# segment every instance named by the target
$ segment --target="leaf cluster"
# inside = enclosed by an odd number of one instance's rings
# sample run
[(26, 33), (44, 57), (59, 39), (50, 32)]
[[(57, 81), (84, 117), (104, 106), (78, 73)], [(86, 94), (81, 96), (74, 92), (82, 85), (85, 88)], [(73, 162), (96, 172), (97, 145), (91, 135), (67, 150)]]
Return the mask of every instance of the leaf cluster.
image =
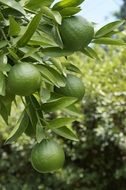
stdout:
[[(37, 142), (39, 142), (44, 138), (48, 137), (50, 130), (55, 133), (63, 137), (73, 140), (78, 141), (78, 136), (71, 126), (70, 123), (78, 118), (79, 113), (75, 104), (78, 100), (74, 97), (61, 95), (54, 92), (54, 88), (55, 86), (59, 88), (65, 86), (65, 80), (68, 74), (72, 72), (75, 74), (81, 74), (80, 69), (67, 57), (75, 52), (66, 50), (62, 41), (58, 27), (62, 24), (62, 20), (66, 17), (72, 16), (80, 11), (80, 7), (79, 7), (84, 0), (63, 0), (53, 5), (54, 1), (52, 0), (27, 0), (29, 1), (23, 0), (18, 1), (12, 0), (0, 0), (0, 113), (7, 125), (8, 123), (8, 118), (11, 113), (11, 106), (13, 102), (17, 105), (16, 98), (7, 85), (7, 79), (10, 69), (16, 64), (26, 62), (33, 64), (40, 71), (42, 80), (40, 90), (28, 97), (20, 97), (21, 101), (24, 106), (24, 109), (21, 114), (14, 129), (10, 134), (6, 142), (9, 143), (16, 140), (29, 128), (33, 129)], [(91, 43), (99, 44), (122, 45), (126, 45), (122, 40), (118, 39), (114, 36), (117, 32), (118, 27), (122, 25), (125, 21), (115, 21), (104, 26), (95, 33), (94, 38)], [(85, 55), (94, 59), (99, 60), (99, 56), (91, 46), (88, 46), (81, 52)], [(65, 110), (64, 116), (60, 118), (55, 118), (52, 122), (47, 118), (48, 113), (56, 112), (56, 115), (60, 110)]]

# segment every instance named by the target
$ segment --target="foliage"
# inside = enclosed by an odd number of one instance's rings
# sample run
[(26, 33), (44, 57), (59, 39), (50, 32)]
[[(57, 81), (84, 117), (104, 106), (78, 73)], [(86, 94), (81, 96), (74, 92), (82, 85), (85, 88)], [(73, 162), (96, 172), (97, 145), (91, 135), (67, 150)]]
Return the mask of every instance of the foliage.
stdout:
[(123, 2), (121, 6), (119, 11), (115, 13), (115, 15), (116, 17), (126, 19), (126, 0), (120, 0)]
[[(99, 52), (99, 56), (102, 61), (92, 60), (79, 53), (73, 55), (68, 57), (68, 60), (73, 62), (75, 66), (78, 66), (83, 74), (82, 81), (83, 79), (86, 89), (86, 94), (81, 107), (83, 114), (80, 118), (80, 122), (74, 122), (73, 125), (77, 130), (80, 141), (78, 142), (65, 140), (64, 148), (66, 152), (66, 163), (63, 170), (59, 171), (52, 175), (53, 174), (40, 175), (32, 169), (28, 159), (32, 145), (33, 145), (34, 141), (24, 135), (25, 136), (19, 138), (18, 142), (1, 147), (2, 157), (0, 164), (0, 168), (2, 168), (0, 175), (1, 186), (6, 189), (24, 189), (33, 190), (37, 189), (46, 190), (59, 189), (64, 190), (68, 189), (81, 190), (109, 190), (107, 189), (125, 190), (126, 182), (126, 136), (125, 132), (126, 124), (125, 118), (126, 114), (126, 109), (125, 105), (126, 99), (126, 76), (125, 72), (126, 68), (125, 59), (126, 61), (125, 48), (115, 48), (103, 46), (103, 49), (96, 46), (95, 50)], [(3, 126), (1, 130), (2, 140), (6, 130), (8, 129)], [(13, 113), (10, 119), (14, 122), (14, 115)], [(55, 119), (55, 113), (49, 117)], [(60, 143), (64, 143), (64, 140), (59, 139)], [(19, 108), (18, 112), (23, 108)], [(60, 112), (57, 114), (65, 114)]]
[[(18, 0), (0, 0), (0, 98), (0, 113), (4, 122), (0, 130), (1, 144), (0, 154), (2, 159), (0, 161), (0, 189), (21, 189), (25, 190), (30, 189), (60, 189), (62, 190), (67, 189), (84, 190), (88, 189), (97, 190), (118, 189), (123, 190), (125, 187), (125, 141), (125, 93), (125, 63), (124, 65), (125, 55), (123, 49), (110, 49), (104, 45), (102, 50), (97, 47), (94, 49), (93, 43), (98, 44), (125, 45), (125, 42), (116, 36), (117, 30), (125, 21), (118, 21), (110, 23), (96, 31), (91, 42), (93, 44), (82, 49), (77, 53), (73, 51), (65, 49), (58, 26), (62, 25), (63, 20), (74, 15), (80, 11), (79, 5), (85, 0), (63, 0), (57, 3), (52, 6), (53, 0), (43, 1), (37, 0)], [(31, 150), (37, 140), (39, 144), (43, 139), (49, 137), (58, 138), (57, 141), (63, 144), (66, 151), (66, 161), (65, 170), (60, 170), (54, 174), (41, 175), (34, 171), (30, 164), (30, 156)], [(12, 90), (8, 84), (8, 74), (13, 69), (15, 64), (22, 64), (27, 62), (34, 65), (41, 75), (41, 84), (36, 92), (24, 97), (18, 97), (13, 94)], [(86, 89), (86, 93), (84, 101), (82, 104), (82, 110), (84, 113), (84, 118), (80, 111), (80, 105), (77, 97), (54, 93), (55, 87), (60, 88), (65, 87), (65, 80), (70, 73), (74, 73), (78, 78), (82, 73)], [(32, 139), (24, 134), (29, 127), (33, 129)], [(74, 141), (65, 140), (61, 138), (57, 137), (58, 135)], [(92, 62), (88, 57), (95, 59)], [(15, 116), (15, 111), (19, 109)], [(78, 136), (75, 130), (75, 128), (78, 132)], [(107, 58), (104, 53), (108, 54)], [(104, 63), (99, 62), (101, 59)], [(70, 125), (73, 121), (73, 126)], [(78, 67), (79, 63), (80, 69)]]
[[(55, 93), (54, 87), (61, 88), (66, 86), (65, 80), (72, 71), (78, 74), (78, 68), (73, 63), (68, 61), (67, 56), (72, 54), (79, 48), (69, 49), (66, 48), (61, 34), (64, 28), (63, 21), (70, 20), (66, 17), (73, 18), (76, 31), (77, 32), (80, 27), (80, 39), (78, 36), (75, 45), (80, 47), (79, 51), (87, 55), (92, 58), (98, 58), (97, 53), (89, 45), (88, 47), (89, 42), (97, 44), (125, 45), (124, 41), (119, 39), (113, 35), (117, 32), (118, 27), (124, 23), (124, 21), (118, 21), (108, 24), (100, 29), (94, 34), (93, 26), (88, 27), (89, 23), (81, 18), (78, 24), (77, 20), (78, 16), (73, 16), (81, 10), (80, 5), (85, 0), (63, 0), (57, 3), (52, 0), (45, 1), (35, 0), (0, 0), (0, 113), (7, 125), (9, 124), (8, 119), (11, 113), (12, 103), (14, 102), (16, 106), (17, 95), (21, 95), (18, 97), (23, 105), (23, 108), (13, 129), (10, 133), (6, 141), (6, 145), (16, 140), (26, 131), (27, 135), (29, 130), (33, 129), (31, 133), (39, 144), (44, 138), (48, 138), (52, 135), (51, 132), (68, 139), (78, 141), (78, 137), (74, 129), (70, 126), (70, 122), (67, 123), (66, 120), (73, 121), (73, 117), (76, 119), (75, 115), (71, 114), (76, 108), (75, 104), (80, 97), (75, 97), (70, 94), (67, 95)], [(53, 122), (50, 122), (49, 113), (57, 113), (65, 109), (64, 116), (60, 115), (60, 118), (55, 117), (53, 124), (56, 123), (56, 126), (51, 126)], [(30, 63), (34, 65), (34, 70), (38, 74), (35, 78), (31, 75), (31, 71), (28, 71), (28, 65), (31, 66)], [(68, 36), (69, 43), (72, 37), (76, 36), (76, 34)], [(84, 35), (83, 29), (88, 32)], [(78, 111), (75, 111), (77, 116)], [(69, 30), (69, 23), (67, 29)], [(89, 36), (91, 29), (91, 36)], [(75, 41), (73, 37), (72, 42)], [(41, 82), (40, 79), (40, 73), (41, 75)], [(72, 26), (74, 28), (73, 23)]]

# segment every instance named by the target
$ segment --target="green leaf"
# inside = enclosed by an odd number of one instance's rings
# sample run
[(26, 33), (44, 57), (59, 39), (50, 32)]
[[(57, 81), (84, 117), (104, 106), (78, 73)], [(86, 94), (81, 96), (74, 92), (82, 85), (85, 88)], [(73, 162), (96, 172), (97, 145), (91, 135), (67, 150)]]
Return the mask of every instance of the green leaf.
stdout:
[(24, 57), (21, 59), (25, 58), (29, 57), (28, 56), (34, 60), (40, 63), (42, 62), (41, 56), (39, 55), (40, 51), (39, 53), (37, 52), (38, 48), (35, 48), (26, 46), (24, 47), (19, 48), (19, 51), (24, 54)]
[(36, 127), (36, 125), (38, 121), (38, 115), (42, 120), (43, 116), (42, 111), (40, 105), (35, 97), (32, 95), (33, 96), (25, 97), (25, 99), (27, 104), (26, 107), (26, 111), (29, 117), (33, 128), (35, 129)]
[(41, 8), (42, 13), (46, 16), (50, 18), (55, 22), (60, 25), (61, 25), (62, 19), (62, 18), (59, 12), (55, 11), (53, 11), (49, 8), (44, 6)]
[[(6, 123), (8, 122), (8, 116), (9, 116), (11, 111), (12, 99), (9, 98), (11, 97), (5, 96), (1, 97), (0, 98), (2, 104), (2, 107), (0, 108), (4, 108), (0, 111), (2, 112), (1, 115), (3, 114), (4, 117), (3, 117)], [(3, 113), (4, 112), (6, 113)]]
[(6, 83), (5, 82), (5, 76), (1, 71), (0, 73), (0, 94), (1, 96), (5, 96)]
[(41, 109), (40, 105), (36, 97), (32, 95), (30, 97), (32, 105), (33, 105), (37, 112), (38, 109)]
[(13, 58), (14, 59), (17, 61), (19, 60), (19, 58), (15, 50), (16, 49), (11, 48), (7, 48), (9, 52), (9, 53)]
[(81, 110), (77, 107), (76, 108), (75, 104), (72, 104), (66, 108), (65, 109), (66, 114), (68, 111), (68, 114), (74, 115), (73, 116), (78, 118), (78, 120), (80, 116), (82, 118), (81, 116), (82, 114)]
[(57, 11), (52, 11), (53, 15), (54, 21), (56, 21), (57, 24), (61, 25), (62, 21), (62, 17), (60, 13)]
[(6, 54), (2, 54), (4, 55), (0, 55), (0, 72), (4, 72), (3, 71), (7, 72), (11, 69), (11, 65), (6, 63), (8, 62)]
[(32, 37), (28, 43), (30, 45), (34, 45), (38, 46), (38, 45), (44, 48), (53, 47), (57, 47), (58, 46), (54, 40), (53, 37), (48, 35), (43, 32), (39, 31), (39, 33), (35, 32), (35, 33)]
[(4, 40), (1, 40), (0, 43), (0, 49), (1, 49), (8, 45), (8, 42)]
[(49, 121), (48, 125), (46, 126), (51, 129), (56, 129), (67, 125), (73, 123), (71, 122), (75, 121), (75, 118), (71, 118), (66, 117), (62, 118), (59, 118)]
[(26, 107), (26, 111), (29, 117), (31, 123), (34, 129), (35, 128), (36, 128), (37, 121), (37, 117), (33, 102), (32, 101), (30, 97), (25, 97), (26, 103), (27, 103)]
[(91, 42), (97, 44), (101, 44), (114, 45), (126, 45), (126, 43), (124, 41), (116, 39), (113, 39), (105, 37), (103, 38), (95, 39)]
[(82, 51), (85, 55), (90, 56), (88, 57), (95, 59), (93, 58), (100, 60), (100, 59), (95, 51), (95, 50), (88, 46), (89, 47), (87, 47), (83, 50)]
[(28, 47), (27, 51), (28, 49), (27, 53), (25, 53), (22, 59), (29, 57), (32, 57), (34, 53), (38, 52), (39, 50), (39, 48)]
[(30, 96), (31, 102), (33, 106), (36, 111), (37, 117), (39, 116), (40, 119), (43, 119), (43, 114), (41, 109), (41, 105), (40, 104), (35, 96), (32, 95)]
[(74, 53), (74, 51), (67, 50), (63, 49), (63, 50), (59, 48), (55, 47), (53, 48), (47, 48), (42, 50), (42, 52), (45, 56), (52, 57), (61, 57), (70, 55)]
[(36, 136), (36, 126), (34, 127), (29, 119), (29, 123), (25, 131), (24, 130), (24, 134), (30, 137), (31, 137), (31, 138)]
[(13, 9), (14, 9), (20, 12), (21, 14), (26, 15), (25, 11), (24, 10), (20, 4), (14, 0), (0, 0), (0, 3), (2, 3), (12, 8)]
[(39, 13), (35, 15), (29, 24), (25, 32), (22, 37), (18, 40), (17, 45), (20, 47), (25, 46), (31, 38), (34, 33), (36, 30), (38, 26), (42, 16), (42, 12), (40, 11)]
[(42, 76), (53, 84), (57, 86), (57, 82), (55, 76), (43, 65), (37, 65), (36, 67), (38, 68)]
[[(16, 18), (18, 18), (22, 16), (22, 14), (18, 11), (10, 7), (6, 7), (8, 8), (4, 8), (2, 11), (3, 15), (5, 18), (9, 17), (9, 15), (14, 16)], [(7, 24), (8, 26), (8, 20), (4, 20)], [(25, 14), (25, 16), (26, 16), (26, 15)]]
[(39, 27), (39, 31), (45, 32), (44, 33), (49, 35), (50, 36), (52, 28), (52, 20), (48, 19), (49, 18), (42, 17), (42, 19), (41, 19), (38, 29)]
[(77, 73), (81, 73), (80, 69), (71, 63), (69, 62), (66, 66), (67, 70)]
[(38, 40), (39, 39), (35, 40), (31, 39), (28, 43), (28, 45), (33, 46), (40, 46), (45, 49), (46, 48), (55, 47), (59, 46), (55, 43), (55, 45), (53, 42), (53, 44), (48, 41), (48, 43), (46, 39), (45, 43), (42, 39), (40, 42), (40, 39)]
[(117, 31), (112, 31), (108, 33), (105, 35), (103, 36), (106, 37), (111, 37), (116, 34), (120, 33), (119, 29), (118, 31), (116, 30)]
[(50, 91), (46, 88), (41, 87), (40, 90), (40, 96), (41, 100), (43, 103), (47, 102), (50, 98), (51, 94), (50, 96)]
[(46, 111), (47, 112), (51, 112), (59, 110), (64, 108), (76, 102), (77, 100), (77, 98), (71, 97), (62, 97), (51, 101), (47, 103), (42, 104), (42, 110)]
[(63, 78), (64, 80), (63, 76), (62, 76), (55, 70), (54, 69), (47, 66), (42, 65), (38, 65), (35, 67), (37, 67), (44, 78), (50, 81), (50, 82), (58, 87), (60, 86), (64, 86), (65, 85), (64, 82)]
[(29, 123), (29, 118), (25, 110), (21, 115), (15, 127), (10, 134), (5, 143), (6, 144), (13, 142), (11, 141), (16, 141), (22, 134), (26, 129)]
[(57, 68), (60, 73), (63, 73), (64, 72), (64, 68), (60, 60), (56, 58), (50, 58), (49, 61)]
[(4, 21), (4, 17), (1, 11), (0, 12), (0, 21)]
[(9, 36), (17, 36), (19, 34), (20, 30), (20, 26), (16, 21), (13, 16), (9, 16), (9, 31), (8, 32)]
[(7, 64), (8, 61), (7, 58), (6, 54), (1, 54), (0, 57), (0, 64)]
[(67, 7), (63, 9), (60, 11), (60, 14), (64, 17), (71, 16), (77, 14), (79, 11), (80, 13), (81, 8), (79, 7)]
[(39, 9), (43, 6), (51, 7), (49, 6), (55, 1), (53, 0), (30, 0), (26, 2), (25, 7), (31, 10), (35, 10), (34, 11)]
[(7, 107), (2, 103), (4, 102), (0, 102), (0, 113), (3, 119), (6, 123), (7, 125), (8, 123), (8, 115), (9, 117), (8, 112), (8, 107)]
[(93, 57), (92, 56), (89, 51), (85, 48), (85, 50), (84, 48), (81, 52), (87, 56), (93, 59), (95, 58)]
[(7, 95), (6, 96), (2, 96), (0, 97), (1, 101), (7, 109), (8, 115), (10, 115), (11, 104), (13, 100)]
[(11, 67), (11, 65), (10, 64), (6, 64), (2, 63), (4, 64), (0, 64), (0, 73), (2, 71), (3, 73), (3, 71), (7, 72), (10, 71)]
[(71, 140), (78, 141), (79, 141), (79, 140), (75, 132), (76, 131), (73, 131), (72, 127), (68, 127), (64, 126), (56, 129), (53, 129), (53, 132), (57, 133), (56, 134)]
[(54, 25), (52, 31), (53, 36), (55, 41), (61, 49), (63, 49), (63, 45), (64, 47), (62, 40), (61, 35), (60, 37), (60, 33), (58, 27)]
[(62, 75), (56, 70), (50, 66), (45, 65), (45, 66), (50, 72), (51, 73), (52, 73), (55, 78), (56, 83), (55, 84), (60, 87), (64, 87), (65, 85), (65, 79), (63, 75)]
[(61, 0), (60, 2), (56, 3), (53, 7), (53, 9), (58, 10), (60, 10), (67, 7), (76, 7), (85, 1), (86, 0)]
[(42, 140), (43, 139), (45, 138), (44, 130), (42, 124), (40, 120), (38, 120), (36, 127), (36, 139), (39, 144)]
[(97, 31), (95, 35), (95, 38), (100, 38), (111, 32), (116, 29), (120, 26), (126, 21), (123, 20), (118, 21), (112, 22), (104, 26)]
[(51, 96), (50, 100), (53, 100), (58, 99), (62, 97), (62, 95), (55, 92), (51, 92)]

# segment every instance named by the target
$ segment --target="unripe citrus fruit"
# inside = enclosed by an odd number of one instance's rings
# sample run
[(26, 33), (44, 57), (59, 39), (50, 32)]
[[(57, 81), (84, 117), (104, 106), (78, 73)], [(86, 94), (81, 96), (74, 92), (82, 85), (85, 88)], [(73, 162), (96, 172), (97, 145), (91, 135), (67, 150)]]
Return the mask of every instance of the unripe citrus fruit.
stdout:
[(65, 80), (66, 84), (65, 87), (59, 87), (61, 88), (55, 87), (54, 91), (58, 93), (66, 96), (76, 97), (78, 99), (82, 99), (84, 95), (85, 91), (84, 85), (81, 79), (75, 76), (76, 75), (69, 74), (68, 76), (67, 74), (66, 82)]
[(46, 173), (58, 170), (59, 169), (63, 166), (65, 158), (64, 152), (61, 146), (54, 141), (50, 139), (46, 140), (46, 138), (39, 143), (34, 146), (32, 150), (31, 157), (31, 162), (34, 169), (41, 173)]
[(61, 25), (60, 27), (59, 25), (59, 29), (64, 46), (66, 49), (71, 50), (77, 51), (81, 50), (89, 44), (93, 38), (94, 34), (94, 29), (91, 24), (87, 20), (80, 16), (71, 16), (73, 17), (68, 17), (64, 19)]
[(8, 76), (8, 84), (13, 93), (14, 93), (21, 96), (27, 96), (32, 94), (33, 93), (40, 87), (41, 77), (40, 73), (37, 68), (33, 65), (29, 63), (20, 63), (15, 65), (14, 65), (11, 69)]

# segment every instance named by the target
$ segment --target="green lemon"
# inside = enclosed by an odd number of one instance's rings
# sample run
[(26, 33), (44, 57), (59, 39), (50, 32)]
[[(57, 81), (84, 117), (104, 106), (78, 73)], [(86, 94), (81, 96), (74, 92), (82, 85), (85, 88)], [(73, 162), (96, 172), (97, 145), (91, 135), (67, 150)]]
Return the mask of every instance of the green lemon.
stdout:
[(11, 69), (8, 76), (8, 84), (10, 88), (11, 91), (17, 95), (23, 96), (27, 96), (30, 95), (36, 91), (40, 87), (41, 77), (40, 73), (37, 68), (33, 65), (29, 63), (21, 63), (14, 65)]
[(56, 142), (50, 139), (44, 139), (39, 143), (34, 146), (32, 150), (31, 157), (31, 162), (34, 169), (41, 173), (46, 173), (58, 170), (59, 169), (63, 166), (65, 158), (64, 152), (61, 146)]
[(65, 49), (77, 51), (81, 50), (87, 46), (90, 43), (94, 36), (94, 29), (91, 24), (87, 20), (80, 16), (71, 16), (73, 17), (68, 17), (64, 19), (63, 20), (61, 26), (59, 26), (59, 29), (64, 46)]
[(85, 90), (84, 85), (81, 79), (75, 76), (75, 75), (70, 74), (68, 75), (67, 76), (65, 83), (66, 83), (65, 87), (59, 87), (61, 88), (55, 87), (54, 90), (55, 92), (66, 96), (76, 97), (78, 99), (82, 99), (85, 93)]

